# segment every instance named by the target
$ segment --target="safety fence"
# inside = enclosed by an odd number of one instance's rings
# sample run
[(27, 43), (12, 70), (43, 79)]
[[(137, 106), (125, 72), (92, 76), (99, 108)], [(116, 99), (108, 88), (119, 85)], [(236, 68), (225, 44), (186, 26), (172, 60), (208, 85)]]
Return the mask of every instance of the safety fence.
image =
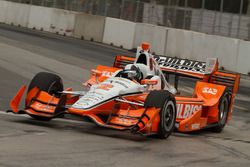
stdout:
[[(35, 5), (62, 9), (86, 13), (94, 15), (98, 15), (122, 19), (136, 22), (140, 22), (169, 27), (174, 28), (190, 30), (211, 34), (243, 39), (250, 40), (250, 17), (244, 14), (246, 11), (246, 0), (239, 0), (237, 4), (233, 9), (237, 11), (228, 10), (227, 4), (225, 0), (219, 0), (213, 3), (211, 0), (200, 0), (197, 6), (190, 4), (191, 0), (181, 0), (184, 2), (178, 6), (177, 6), (180, 1), (166, 0), (164, 5), (155, 4), (142, 2), (138, 0), (8, 0), (10, 1)], [(209, 9), (215, 9), (213, 10), (207, 10)]]

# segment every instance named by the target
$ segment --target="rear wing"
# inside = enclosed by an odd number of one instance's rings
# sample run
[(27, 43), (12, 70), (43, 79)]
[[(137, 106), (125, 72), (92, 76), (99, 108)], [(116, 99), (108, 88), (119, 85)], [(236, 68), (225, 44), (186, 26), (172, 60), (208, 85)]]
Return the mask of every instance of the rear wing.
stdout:
[[(207, 74), (211, 74), (212, 72), (218, 68), (217, 60), (213, 59), (208, 63), (209, 62), (192, 61), (194, 60), (183, 59), (170, 57), (160, 56), (155, 56), (154, 58), (157, 63), (160, 67), (164, 74), (165, 73), (171, 73), (183, 75), (202, 79)], [(119, 68), (123, 68), (128, 64), (133, 64), (135, 60), (135, 58), (125, 56), (117, 55), (114, 63), (114, 67)]]
[(204, 78), (204, 76), (210, 72), (211, 73), (216, 67), (216, 63), (213, 63), (212, 66), (214, 66), (210, 68), (210, 71), (208, 71), (206, 67), (208, 63), (204, 62), (196, 61), (192, 60), (176, 58), (171, 57), (155, 56), (155, 59), (158, 64), (163, 72), (164, 73), (172, 73), (181, 75), (189, 77), (200, 78), (200, 79)]
[(235, 95), (238, 90), (240, 81), (240, 75), (238, 74), (227, 71), (219, 71), (218, 69), (219, 65), (218, 60), (217, 58), (208, 58), (206, 62), (203, 62), (185, 59), (176, 58), (168, 57), (156, 56), (155, 59), (158, 64), (163, 72), (163, 73), (168, 74), (174, 74), (180, 76), (190, 77), (200, 79), (206, 82), (212, 83), (220, 85), (226, 86), (230, 92), (234, 95)]

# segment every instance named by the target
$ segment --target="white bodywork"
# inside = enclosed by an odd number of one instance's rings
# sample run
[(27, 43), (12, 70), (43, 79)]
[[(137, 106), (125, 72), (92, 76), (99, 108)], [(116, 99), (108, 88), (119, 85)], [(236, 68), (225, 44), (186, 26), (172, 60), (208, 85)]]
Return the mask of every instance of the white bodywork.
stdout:
[(113, 77), (108, 79), (107, 80), (96, 85), (93, 85), (87, 93), (83, 96), (72, 106), (73, 108), (82, 109), (88, 109), (93, 107), (105, 101), (107, 101), (118, 97), (121, 96), (142, 92), (146, 90), (146, 86), (145, 85), (141, 85), (138, 83), (133, 82), (128, 79), (117, 77)]

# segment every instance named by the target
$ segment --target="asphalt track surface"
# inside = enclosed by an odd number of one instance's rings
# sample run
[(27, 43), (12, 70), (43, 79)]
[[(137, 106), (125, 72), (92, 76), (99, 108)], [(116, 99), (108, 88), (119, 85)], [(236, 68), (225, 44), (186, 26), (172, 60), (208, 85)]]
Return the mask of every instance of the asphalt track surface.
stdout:
[[(233, 120), (226, 127), (223, 132), (218, 134), (207, 131), (201, 131), (189, 134), (177, 133), (176, 131), (168, 140), (161, 140), (150, 137), (145, 137), (108, 129), (100, 128), (90, 123), (83, 122), (79, 119), (56, 119), (50, 122), (42, 122), (36, 121), (26, 116), (19, 116), (0, 112), (0, 167), (14, 167), (57, 166), (63, 167), (74, 166), (142, 166), (147, 167), (158, 166), (162, 167), (169, 166), (196, 166), (200, 167), (221, 166), (233, 167), (240, 166), (250, 166), (250, 113), (249, 109), (250, 95), (250, 82), (246, 79), (242, 79), (240, 90), (235, 103), (235, 108)], [(59, 74), (64, 80), (66, 87), (71, 86), (75, 89), (81, 89), (81, 82), (87, 79), (89, 75), (89, 70), (99, 64), (108, 65), (112, 65), (115, 55), (119, 54), (132, 55), (134, 54), (124, 50), (97, 43), (78, 40), (46, 33), (42, 33), (25, 29), (3, 25), (0, 25), (0, 108), (1, 112), (9, 109), (8, 104), (9, 101), (21, 85), (28, 84), (30, 80), (37, 72), (46, 71)], [(181, 91), (185, 93), (191, 93), (193, 84), (188, 81), (182, 81)]]

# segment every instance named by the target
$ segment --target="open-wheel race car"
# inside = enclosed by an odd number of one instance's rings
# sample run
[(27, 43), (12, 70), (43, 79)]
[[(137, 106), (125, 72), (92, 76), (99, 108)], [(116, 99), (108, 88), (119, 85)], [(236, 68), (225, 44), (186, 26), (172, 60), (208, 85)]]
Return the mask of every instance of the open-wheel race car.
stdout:
[[(27, 114), (38, 120), (47, 121), (67, 114), (71, 114), (86, 118), (100, 126), (110, 128), (121, 130), (129, 130), (133, 133), (148, 135), (156, 135), (160, 138), (166, 138), (171, 134), (175, 127), (182, 132), (188, 132), (206, 128), (210, 128), (215, 131), (220, 132), (231, 117), (234, 99), (238, 88), (240, 77), (238, 74), (228, 73), (218, 71), (218, 63), (217, 59), (210, 59), (206, 62), (201, 62), (168, 57), (154, 56), (150, 53), (150, 46), (146, 42), (137, 48), (136, 58), (117, 55), (113, 67), (98, 65), (97, 68), (91, 71), (90, 79), (83, 84), (85, 91), (74, 91), (70, 88), (64, 89), (62, 79), (57, 75), (45, 72), (38, 73), (32, 80), (27, 89), (24, 109), (19, 110), (19, 105), (23, 95), (26, 90), (26, 86), (22, 86), (10, 103), (11, 111), (17, 114)], [(183, 97), (177, 94), (178, 76), (194, 78), (198, 79), (192, 96), (188, 97)], [(175, 87), (171, 86), (168, 82), (169, 75), (175, 75)]]

